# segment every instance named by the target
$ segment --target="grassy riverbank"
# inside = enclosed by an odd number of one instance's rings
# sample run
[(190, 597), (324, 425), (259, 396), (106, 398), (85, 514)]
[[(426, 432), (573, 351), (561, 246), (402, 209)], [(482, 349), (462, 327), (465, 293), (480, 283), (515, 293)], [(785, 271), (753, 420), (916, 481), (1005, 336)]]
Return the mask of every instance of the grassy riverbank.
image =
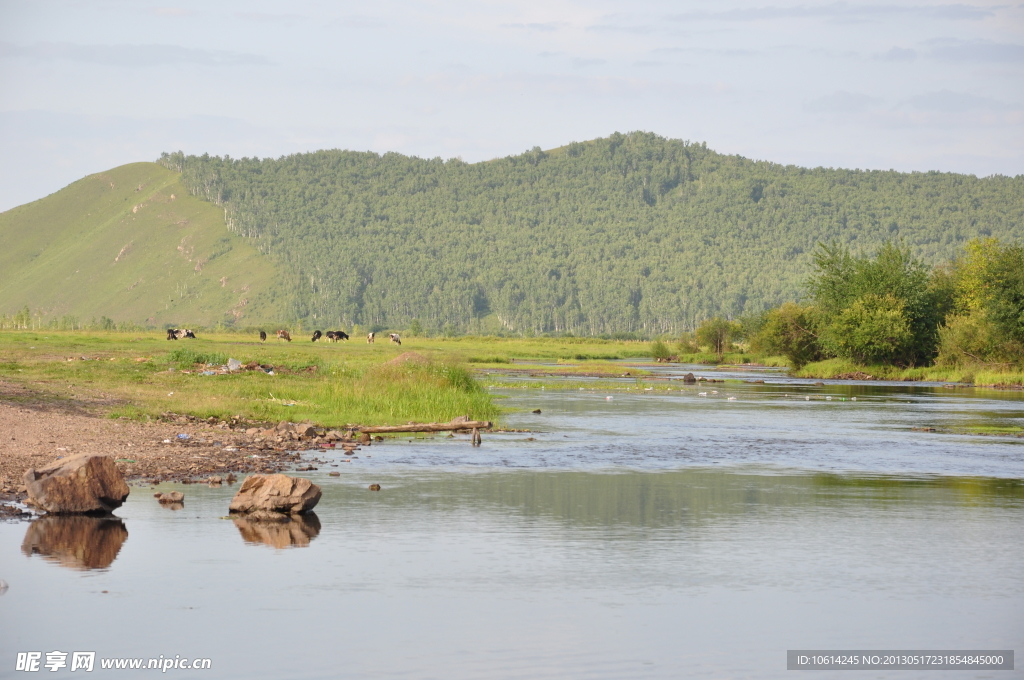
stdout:
[[(110, 416), (148, 419), (166, 411), (219, 419), (237, 415), (254, 420), (310, 420), (326, 426), (342, 426), (349, 423), (397, 424), (409, 421), (439, 421), (465, 414), (477, 419), (493, 419), (501, 413), (493, 398), (480, 386), (457, 356), (436, 347), (411, 346), (423, 360), (392, 362), (408, 348), (385, 344), (278, 342), (261, 343), (249, 337), (226, 334), (201, 335), (199, 340), (169, 342), (149, 334), (106, 332), (0, 332), (0, 379), (29, 386), (57, 400), (87, 399), (92, 404), (104, 404)], [(230, 358), (273, 368), (273, 375), (260, 368), (219, 375), (219, 368)]]
[(1004, 387), (1024, 384), (1024, 372), (1009, 370), (1002, 371), (976, 367), (937, 367), (902, 368), (889, 365), (861, 365), (845, 359), (830, 359), (811, 363), (792, 373), (796, 377), (825, 379), (848, 378), (902, 381), (928, 381), (971, 384), (981, 387)]
[[(648, 343), (570, 338), (504, 339), (484, 337), (437, 338), (405, 338), (401, 347), (387, 342), (368, 344), (362, 341), (331, 343), (304, 340), (259, 342), (252, 335), (201, 333), (198, 340), (167, 341), (156, 331), (133, 333), (116, 332), (0, 331), (0, 379), (28, 386), (58, 401), (89, 397), (89, 404), (102, 404), (108, 415), (143, 420), (169, 412), (221, 419), (236, 415), (253, 420), (310, 420), (326, 426), (442, 421), (461, 415), (493, 420), (500, 416), (501, 408), (472, 375), (473, 368), (504, 368), (513, 361), (574, 362), (557, 366), (558, 372), (620, 374), (623, 367), (609, 363), (609, 359), (648, 356)], [(229, 358), (273, 368), (273, 375), (259, 368), (220, 375), (219, 369)], [(419, 355), (411, 361), (394, 361), (407, 351)]]

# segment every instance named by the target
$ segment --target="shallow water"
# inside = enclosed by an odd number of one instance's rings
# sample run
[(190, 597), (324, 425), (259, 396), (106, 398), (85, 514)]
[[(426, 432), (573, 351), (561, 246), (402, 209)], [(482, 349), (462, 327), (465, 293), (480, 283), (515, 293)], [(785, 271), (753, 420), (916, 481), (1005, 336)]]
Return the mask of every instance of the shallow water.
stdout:
[[(726, 383), (663, 394), (508, 390), (506, 404), (522, 409), (508, 424), (535, 432), (486, 436), (478, 449), (464, 437), (390, 441), (363, 449), (348, 463), (332, 451), (309, 477), (325, 489), (315, 517), (283, 528), (221, 519), (235, 489), (164, 485), (187, 494), (182, 510), (160, 507), (147, 488), (135, 488), (116, 522), (49, 520), (0, 524), (0, 577), (11, 585), (0, 599), (0, 677), (13, 676), (16, 651), (97, 651), (97, 657), (209, 657), (212, 671), (169, 670), (174, 677), (241, 678), (573, 678), (784, 677), (787, 648), (1024, 649), (1024, 439), (917, 432), (909, 428), (1023, 423), (1024, 401), (1012, 394), (923, 387), (826, 386), (822, 388)], [(1019, 677), (1021, 672), (960, 673), (956, 677)], [(915, 678), (925, 673), (873, 672), (870, 677)], [(130, 677), (132, 672), (96, 669), (94, 677)]]

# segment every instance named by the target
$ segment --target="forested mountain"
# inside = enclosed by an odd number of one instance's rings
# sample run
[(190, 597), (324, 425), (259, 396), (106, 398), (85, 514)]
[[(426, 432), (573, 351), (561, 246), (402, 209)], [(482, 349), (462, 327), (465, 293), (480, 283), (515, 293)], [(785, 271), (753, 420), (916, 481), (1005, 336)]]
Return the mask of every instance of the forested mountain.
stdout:
[(672, 332), (692, 328), (705, 317), (755, 312), (803, 296), (813, 250), (819, 242), (836, 242), (866, 253), (895, 238), (927, 263), (948, 259), (970, 238), (993, 235), (1011, 243), (1024, 238), (1024, 176), (979, 178), (947, 173), (912, 173), (800, 168), (718, 154), (704, 146), (644, 133), (616, 134), (606, 138), (479, 163), (333, 150), (263, 160), (165, 154), (159, 162), (179, 172), (190, 192), (224, 207), (228, 229), (247, 238), (280, 267), (296, 317), (315, 325), (407, 328), (416, 320), (427, 329), (595, 334)]

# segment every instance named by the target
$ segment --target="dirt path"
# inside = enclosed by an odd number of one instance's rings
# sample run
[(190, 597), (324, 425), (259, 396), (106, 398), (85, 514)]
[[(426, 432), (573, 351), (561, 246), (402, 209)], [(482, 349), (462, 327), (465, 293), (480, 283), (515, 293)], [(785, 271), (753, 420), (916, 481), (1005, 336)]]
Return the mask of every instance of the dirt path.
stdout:
[(292, 468), (300, 459), (295, 450), (314, 449), (324, 442), (299, 440), (287, 433), (272, 432), (243, 423), (206, 423), (183, 417), (172, 418), (170, 422), (143, 422), (109, 419), (104, 416), (111, 405), (98, 398), (83, 396), (73, 399), (61, 398), (14, 383), (0, 380), (0, 500), (24, 500), (22, 475), (30, 468), (45, 465), (59, 458), (81, 453), (98, 453), (112, 456), (129, 480), (162, 481), (197, 481), (213, 475), (225, 476), (229, 473), (276, 472)]

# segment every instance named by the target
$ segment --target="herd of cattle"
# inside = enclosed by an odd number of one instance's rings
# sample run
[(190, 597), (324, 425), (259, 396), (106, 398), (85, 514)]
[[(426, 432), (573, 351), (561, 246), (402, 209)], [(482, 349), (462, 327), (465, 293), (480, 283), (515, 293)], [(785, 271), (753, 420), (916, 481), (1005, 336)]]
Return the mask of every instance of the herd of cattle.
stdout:
[[(342, 331), (328, 331), (324, 333), (317, 329), (312, 336), (311, 341), (316, 342), (322, 338), (326, 338), (332, 342), (336, 342), (340, 340), (349, 340), (350, 336), (346, 333)], [(187, 338), (196, 339), (194, 331), (190, 329), (167, 329), (167, 340), (175, 340)], [(285, 330), (278, 330), (275, 336), (279, 339), (291, 342), (292, 340), (289, 332)], [(395, 333), (391, 333), (388, 338), (397, 345), (401, 345), (401, 340), (399, 334)], [(376, 334), (373, 331), (367, 334), (367, 343), (374, 343)], [(261, 342), (265, 342), (267, 338), (267, 333), (261, 329), (259, 335)]]

